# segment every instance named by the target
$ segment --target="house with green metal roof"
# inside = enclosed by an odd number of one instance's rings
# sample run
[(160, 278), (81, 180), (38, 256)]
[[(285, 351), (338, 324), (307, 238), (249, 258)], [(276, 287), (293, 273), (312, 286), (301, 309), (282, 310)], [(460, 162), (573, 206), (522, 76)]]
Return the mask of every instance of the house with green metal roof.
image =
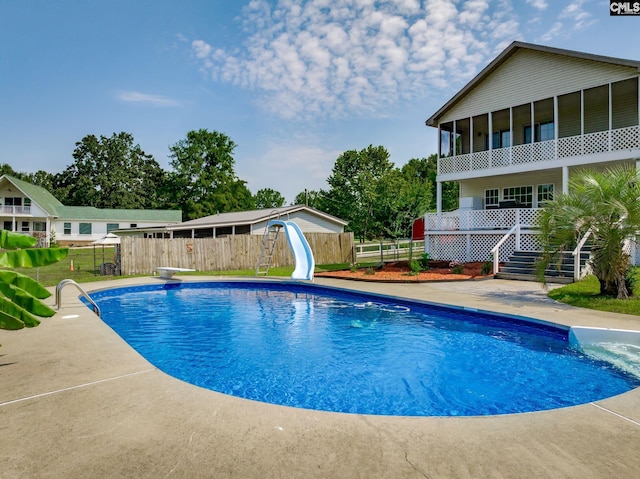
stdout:
[(4, 174), (0, 179), (0, 219), (3, 229), (30, 235), (38, 238), (38, 246), (49, 246), (52, 239), (62, 246), (76, 246), (87, 245), (103, 237), (112, 231), (131, 228), (167, 226), (181, 222), (182, 212), (178, 210), (105, 209), (80, 206), (65, 206), (48, 191), (43, 188)]

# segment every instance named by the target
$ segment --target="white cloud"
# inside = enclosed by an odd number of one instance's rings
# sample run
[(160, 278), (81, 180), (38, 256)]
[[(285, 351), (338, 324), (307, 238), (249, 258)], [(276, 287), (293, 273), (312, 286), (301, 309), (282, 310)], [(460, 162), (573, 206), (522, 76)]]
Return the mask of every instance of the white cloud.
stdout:
[(211, 45), (201, 38), (192, 42), (193, 53), (215, 80), (230, 83), (255, 92), (259, 103), (266, 110), (283, 118), (320, 117), (337, 117), (347, 114), (382, 116), (392, 105), (422, 97), (435, 87), (457, 87), (465, 82), (494, 55), (496, 45), (505, 45), (518, 36), (518, 20), (509, 2), (505, 0), (321, 0), (291, 1), (250, 0), (243, 13), (246, 39), (240, 49), (227, 49)]
[(164, 96), (147, 94), (134, 91), (119, 91), (116, 96), (118, 100), (128, 103), (148, 104), (148, 105), (164, 107), (172, 107), (179, 106), (181, 102)]
[(548, 3), (544, 0), (526, 0), (526, 3), (539, 10), (544, 10), (548, 7)]

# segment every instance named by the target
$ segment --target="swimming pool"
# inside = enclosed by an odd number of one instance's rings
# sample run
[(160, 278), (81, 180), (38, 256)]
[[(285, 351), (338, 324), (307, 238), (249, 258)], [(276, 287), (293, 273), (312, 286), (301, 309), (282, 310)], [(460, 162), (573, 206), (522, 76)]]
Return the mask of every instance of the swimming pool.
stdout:
[(258, 281), (178, 282), (111, 289), (90, 293), (101, 309), (104, 321), (150, 362), (168, 374), (198, 386), (243, 398), (302, 408), (351, 413), (414, 416), (462, 416), (501, 414), (544, 410), (591, 402), (618, 394), (640, 386), (640, 379), (605, 362), (593, 359), (569, 347), (566, 329), (517, 318), (300, 283)]

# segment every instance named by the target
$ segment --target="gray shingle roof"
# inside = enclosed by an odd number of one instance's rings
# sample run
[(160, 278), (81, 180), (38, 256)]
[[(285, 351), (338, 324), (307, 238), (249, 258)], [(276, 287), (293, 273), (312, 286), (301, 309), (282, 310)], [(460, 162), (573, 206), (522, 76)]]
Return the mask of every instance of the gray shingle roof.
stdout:
[(168, 230), (210, 227), (218, 227), (236, 225), (248, 225), (257, 223), (272, 218), (280, 217), (281, 219), (288, 214), (304, 210), (314, 215), (322, 217), (332, 222), (343, 225), (347, 225), (347, 222), (319, 210), (303, 205), (293, 205), (284, 207), (225, 213), (218, 214), (204, 217), (173, 225), (168, 228)]

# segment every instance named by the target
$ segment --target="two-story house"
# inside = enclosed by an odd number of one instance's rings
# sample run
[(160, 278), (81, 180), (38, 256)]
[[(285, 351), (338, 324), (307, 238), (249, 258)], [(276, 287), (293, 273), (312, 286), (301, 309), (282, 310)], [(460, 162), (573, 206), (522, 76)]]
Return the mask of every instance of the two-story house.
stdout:
[[(427, 125), (438, 129), (439, 140), (437, 186), (437, 212), (425, 215), (425, 249), (434, 258), (462, 261), (484, 261), (490, 258), (492, 249), (504, 238), (499, 254), (501, 262), (516, 250), (534, 250), (539, 248), (535, 226), (536, 215), (542, 205), (557, 194), (568, 192), (568, 180), (574, 171), (585, 168), (602, 169), (618, 164), (628, 164), (640, 169), (640, 101), (639, 90), (640, 62), (518, 42), (514, 42), (426, 121)], [(459, 181), (459, 210), (442, 212), (442, 182)]]
[(53, 237), (60, 246), (78, 246), (90, 244), (114, 230), (141, 227), (164, 226), (179, 223), (181, 219), (181, 210), (104, 209), (76, 206), (65, 206), (45, 189), (4, 174), (0, 179), (0, 220), (3, 229), (33, 236), (38, 239), (38, 246), (43, 247), (49, 246)]

